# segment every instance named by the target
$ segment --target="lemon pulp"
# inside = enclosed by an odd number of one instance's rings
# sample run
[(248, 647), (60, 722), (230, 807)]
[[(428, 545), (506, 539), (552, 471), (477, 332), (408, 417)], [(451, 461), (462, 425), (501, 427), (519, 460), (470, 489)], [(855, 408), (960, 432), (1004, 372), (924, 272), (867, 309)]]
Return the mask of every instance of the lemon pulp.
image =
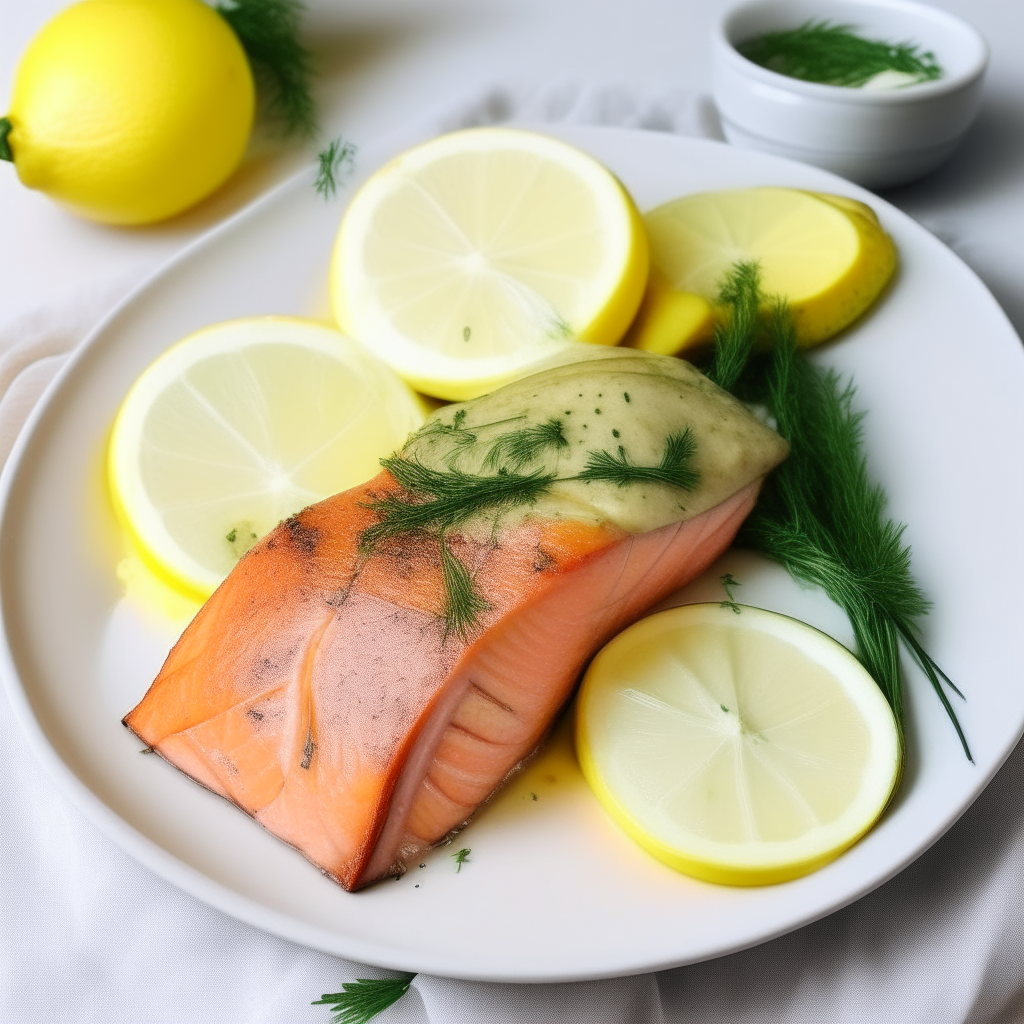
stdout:
[(586, 675), (577, 704), (577, 751), (586, 779), (613, 818), (643, 847), (676, 869), (713, 882), (740, 885), (770, 884), (798, 877), (828, 863), (863, 835), (879, 817), (897, 786), (902, 764), (902, 747), (894, 716), (873, 679), (848, 651), (822, 633), (784, 616), (741, 605), (739, 614), (717, 604), (683, 606), (654, 615), (625, 630), (599, 653)]
[(200, 0), (86, 0), (59, 13), (32, 39), (17, 68), (9, 117), (12, 127), (8, 139), (19, 179), (88, 217), (115, 224), (139, 224), (164, 219), (192, 205), (218, 187), (240, 163), (251, 130), (255, 101), (253, 77), (243, 47), (225, 20)]
[(584, 152), (548, 136), (516, 130), (488, 128), (455, 132), (409, 150), (375, 173), (354, 197), (339, 228), (331, 272), (332, 301), (339, 326), (382, 358), (417, 389), (444, 399), (464, 400), (491, 391), (576, 338), (599, 344), (617, 344), (636, 312), (647, 279), (648, 251), (642, 223), (630, 197), (610, 172)]
[(707, 343), (712, 338), (708, 320), (697, 317), (692, 324), (671, 325), (672, 305), (664, 285), (710, 305), (715, 304), (724, 274), (739, 260), (759, 262), (763, 293), (782, 297), (790, 304), (798, 341), (807, 347), (828, 339), (854, 321), (874, 303), (895, 271), (896, 249), (869, 206), (852, 199), (783, 188), (750, 188), (688, 195), (657, 207), (643, 216), (651, 244), (652, 283), (629, 343), (644, 349), (680, 352)]
[(108, 476), (115, 507), (148, 564), (190, 595), (207, 597), (249, 547), (283, 519), (310, 504), (369, 479), (379, 471), (379, 459), (395, 450), (425, 419), (419, 399), (390, 370), (336, 330), (311, 322), (281, 317), (260, 317), (232, 321), (201, 330), (175, 345), (143, 372), (128, 394), (114, 423), (108, 455)]

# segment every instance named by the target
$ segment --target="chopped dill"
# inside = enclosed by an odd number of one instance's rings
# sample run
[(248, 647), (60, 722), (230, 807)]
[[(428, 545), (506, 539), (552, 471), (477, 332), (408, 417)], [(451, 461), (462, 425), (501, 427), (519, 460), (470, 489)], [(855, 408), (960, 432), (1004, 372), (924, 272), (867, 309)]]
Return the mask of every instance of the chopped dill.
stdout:
[(759, 268), (757, 262), (740, 262), (733, 265), (725, 275), (720, 288), (719, 300), (728, 312), (728, 322), (723, 326), (716, 323), (714, 330), (713, 362), (708, 377), (726, 391), (732, 391), (749, 360), (759, 330)]
[(869, 40), (857, 35), (855, 26), (811, 19), (792, 30), (770, 32), (736, 46), (739, 53), (751, 61), (774, 72), (806, 81), (846, 87), (860, 87), (882, 72), (895, 72), (908, 76), (907, 85), (941, 78), (942, 72), (933, 52), (921, 52), (919, 47), (909, 42), (893, 43), (880, 40)]
[(463, 848), (451, 854), (456, 863), (456, 872), (461, 873), (461, 866), (468, 861), (469, 856), (471, 853), (471, 848)]
[(330, 142), (328, 146), (318, 154), (319, 168), (315, 184), (316, 192), (323, 195), (326, 200), (334, 196), (339, 186), (344, 185), (354, 168), (354, 159), (358, 149), (355, 144), (340, 136)]
[(637, 482), (662, 482), (687, 490), (692, 490), (699, 482), (699, 473), (691, 467), (691, 463), (696, 451), (696, 443), (691, 431), (689, 427), (684, 432), (671, 434), (666, 440), (664, 453), (658, 466), (638, 466), (631, 463), (624, 447), (620, 445), (616, 456), (606, 451), (591, 451), (586, 466), (576, 479), (590, 481), (602, 480), (624, 487)]
[(305, 6), (302, 0), (223, 0), (216, 7), (238, 37), (250, 61), (258, 85), (266, 95), (266, 113), (281, 123), (284, 134), (311, 137), (317, 133), (316, 108), (311, 90), (312, 64), (311, 54), (300, 41), (299, 32)]
[(479, 594), (472, 577), (463, 562), (452, 553), (446, 540), (441, 537), (441, 560), (445, 599), (444, 613), (446, 636), (455, 635), (465, 641), (468, 637), (469, 631), (475, 626), (480, 615), (491, 609), (491, 605)]
[(502, 465), (513, 471), (518, 471), (534, 460), (548, 447), (557, 451), (569, 448), (569, 443), (564, 434), (563, 425), (560, 420), (552, 418), (546, 422), (504, 433), (494, 439), (483, 464), (484, 469), (497, 469)]
[(381, 540), (419, 531), (434, 530), (442, 533), (480, 514), (497, 515), (524, 504), (531, 504), (547, 491), (556, 478), (554, 474), (537, 471), (526, 474), (499, 471), (496, 475), (471, 474), (455, 469), (440, 471), (428, 468), (417, 460), (395, 455), (381, 460), (381, 465), (398, 481), (405, 493), (393, 494), (368, 503), (367, 507), (381, 515), (379, 521), (362, 532), (361, 542), (364, 549), (370, 549)]
[[(729, 609), (737, 614), (741, 614), (741, 608), (735, 600), (733, 590), (737, 587), (741, 585), (741, 582), (735, 579), (731, 573), (727, 573), (719, 578), (723, 588), (727, 596), (726, 600), (720, 602), (720, 607)], [(727, 710), (723, 706), (723, 710)]]
[[(697, 448), (690, 428), (667, 437), (661, 461), (657, 466), (634, 465), (623, 445), (616, 456), (606, 451), (591, 451), (581, 474), (561, 477), (542, 468), (524, 471), (547, 450), (558, 452), (569, 448), (562, 421), (552, 418), (543, 423), (506, 431), (490, 439), (480, 473), (467, 472), (455, 465), (462, 453), (478, 443), (479, 432), (521, 419), (522, 415), (466, 429), (464, 409), (458, 410), (449, 424), (437, 418), (420, 429), (401, 452), (381, 460), (381, 466), (392, 475), (402, 489), (365, 503), (378, 519), (361, 534), (360, 545), (364, 557), (370, 555), (378, 544), (389, 539), (418, 533), (436, 539), (440, 546), (444, 603), (445, 640), (453, 636), (466, 640), (490, 606), (477, 590), (471, 573), (450, 548), (446, 538), (450, 532), (473, 518), (489, 521), (494, 530), (504, 513), (532, 504), (549, 492), (554, 483), (576, 481), (607, 481), (620, 487), (652, 481), (691, 491), (700, 477), (691, 464)], [(425, 465), (410, 448), (418, 440), (443, 440), (452, 448), (438, 453), (448, 468), (438, 469)]]
[[(763, 403), (792, 449), (789, 457), (768, 478), (758, 502), (741, 529), (739, 540), (783, 565), (794, 578), (818, 586), (848, 614), (856, 638), (857, 655), (882, 690), (903, 729), (903, 685), (900, 645), (901, 640), (929, 681), (951, 721), (968, 759), (974, 760), (945, 688), (963, 696), (921, 645), (916, 621), (930, 606), (910, 573), (911, 550), (903, 541), (904, 525), (885, 517), (885, 491), (870, 482), (862, 446), (862, 414), (853, 409), (855, 390), (851, 383), (843, 384), (835, 371), (819, 368), (798, 348), (788, 305), (775, 299), (762, 321), (751, 326), (751, 335), (763, 328), (770, 343), (769, 352), (751, 355), (752, 341), (727, 332), (716, 343), (740, 346), (750, 357), (744, 370), (736, 374), (732, 389), (742, 400)], [(726, 283), (735, 286), (722, 300), (732, 305), (735, 322), (740, 303), (755, 309), (760, 303), (757, 274), (750, 264), (736, 266)]]
[(409, 974), (398, 978), (382, 979), (360, 979), (342, 984), (343, 992), (324, 995), (319, 999), (310, 1004), (331, 1006), (332, 1024), (367, 1024), (371, 1019), (396, 1002), (407, 992), (415, 975)]

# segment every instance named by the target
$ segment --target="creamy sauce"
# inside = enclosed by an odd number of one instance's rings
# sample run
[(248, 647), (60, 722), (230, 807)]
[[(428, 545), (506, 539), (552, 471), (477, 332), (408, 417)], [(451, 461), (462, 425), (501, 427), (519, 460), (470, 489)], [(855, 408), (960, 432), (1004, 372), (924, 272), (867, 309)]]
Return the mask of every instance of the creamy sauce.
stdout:
[[(559, 478), (535, 504), (506, 512), (500, 526), (510, 526), (530, 515), (609, 522), (630, 533), (642, 533), (702, 514), (773, 468), (787, 456), (788, 445), (741, 404), (685, 361), (628, 350), (594, 348), (586, 360), (550, 368), (505, 386), (483, 397), (439, 409), (407, 444), (402, 454), (435, 470), (490, 475), (497, 470), (486, 462), (496, 439), (504, 433), (557, 421), (567, 445), (546, 447), (516, 471), (554, 473)], [(579, 476), (597, 451), (637, 466), (659, 466), (669, 436), (688, 430), (696, 444), (690, 465), (698, 473), (698, 483), (689, 490), (662, 481), (636, 481), (623, 485), (614, 481), (567, 479)], [(452, 429), (431, 432), (432, 422)], [(479, 525), (494, 529), (493, 520)]]

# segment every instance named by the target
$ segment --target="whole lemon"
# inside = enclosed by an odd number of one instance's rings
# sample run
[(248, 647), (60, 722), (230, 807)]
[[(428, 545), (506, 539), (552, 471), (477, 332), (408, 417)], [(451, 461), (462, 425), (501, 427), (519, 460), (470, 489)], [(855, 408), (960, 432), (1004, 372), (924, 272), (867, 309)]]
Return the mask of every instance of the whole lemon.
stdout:
[(16, 72), (6, 143), (21, 181), (92, 219), (113, 224), (143, 224), (167, 218), (192, 205), (219, 187), (240, 163), (251, 130), (255, 104), (254, 78), (240, 41), (223, 18), (200, 0), (85, 0), (56, 15), (29, 44)]

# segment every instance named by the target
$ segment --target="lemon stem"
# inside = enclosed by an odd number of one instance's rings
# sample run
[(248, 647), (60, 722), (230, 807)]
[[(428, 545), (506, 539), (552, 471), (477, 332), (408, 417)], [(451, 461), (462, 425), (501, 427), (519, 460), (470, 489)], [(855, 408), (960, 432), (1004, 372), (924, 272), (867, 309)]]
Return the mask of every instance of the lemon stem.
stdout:
[(13, 155), (7, 140), (9, 134), (12, 129), (12, 124), (8, 117), (0, 118), (0, 159), (13, 162)]

